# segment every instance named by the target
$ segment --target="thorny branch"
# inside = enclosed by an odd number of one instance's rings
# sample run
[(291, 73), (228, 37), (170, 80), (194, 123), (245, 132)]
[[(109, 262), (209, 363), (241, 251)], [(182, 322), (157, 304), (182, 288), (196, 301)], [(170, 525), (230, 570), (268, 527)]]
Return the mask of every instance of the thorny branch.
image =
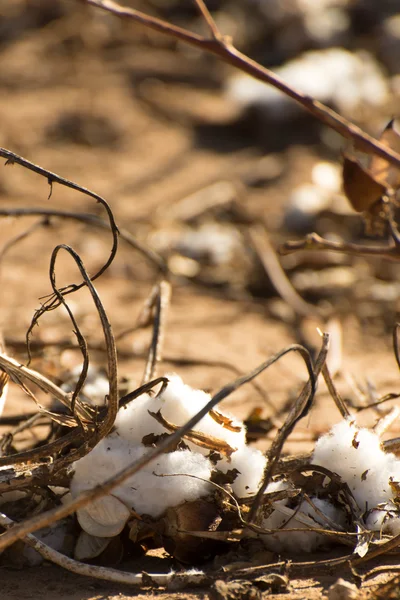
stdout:
[(87, 4), (102, 9), (119, 17), (129, 19), (156, 31), (162, 33), (217, 56), (225, 62), (263, 82), (273, 86), (298, 103), (315, 117), (347, 139), (352, 141), (356, 149), (367, 154), (375, 154), (388, 162), (400, 168), (400, 155), (395, 152), (328, 107), (288, 85), (280, 77), (243, 54), (235, 48), (228, 37), (221, 35), (203, 1), (196, 0), (196, 4), (203, 15), (212, 33), (212, 38), (207, 38), (153, 16), (148, 15), (138, 10), (122, 6), (112, 0), (85, 0)]
[(385, 246), (379, 245), (370, 245), (342, 242), (338, 242), (324, 239), (316, 233), (310, 233), (303, 240), (290, 241), (286, 242), (280, 246), (279, 250), (280, 254), (284, 255), (303, 250), (327, 250), (336, 252), (362, 256), (378, 256), (395, 261), (399, 261), (399, 248), (394, 244), (389, 243)]

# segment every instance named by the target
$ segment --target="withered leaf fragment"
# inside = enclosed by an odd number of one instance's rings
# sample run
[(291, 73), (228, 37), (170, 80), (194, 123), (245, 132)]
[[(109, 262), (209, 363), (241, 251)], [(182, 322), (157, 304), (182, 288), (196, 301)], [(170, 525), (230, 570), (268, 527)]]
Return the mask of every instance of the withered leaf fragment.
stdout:
[[(182, 437), (188, 441), (198, 446), (219, 452), (229, 458), (233, 452), (237, 451), (237, 448), (232, 448), (227, 442), (205, 434), (199, 431), (189, 430)], [(148, 411), (150, 415), (168, 430), (173, 432), (177, 431), (179, 427), (169, 422), (162, 416), (161, 411), (156, 412)]]
[(343, 189), (352, 207), (358, 212), (368, 211), (386, 192), (386, 187), (372, 177), (370, 173), (361, 166), (357, 160), (345, 154), (343, 162)]
[(236, 468), (232, 468), (234, 469), (229, 470), (225, 473), (219, 470), (213, 470), (211, 476), (210, 481), (219, 485), (232, 484), (235, 480), (240, 472)]
[(225, 415), (214, 409), (209, 411), (209, 414), (212, 419), (224, 428), (228, 429), (229, 431), (236, 432), (240, 432), (243, 428), (239, 425), (234, 425), (232, 419), (231, 419)]
[[(400, 186), (400, 169), (377, 155), (373, 155), (369, 165), (369, 171), (374, 179), (376, 181), (388, 187), (397, 190)], [(397, 153), (400, 154), (400, 134), (394, 127), (394, 118), (388, 124), (382, 133), (379, 139), (381, 143)]]

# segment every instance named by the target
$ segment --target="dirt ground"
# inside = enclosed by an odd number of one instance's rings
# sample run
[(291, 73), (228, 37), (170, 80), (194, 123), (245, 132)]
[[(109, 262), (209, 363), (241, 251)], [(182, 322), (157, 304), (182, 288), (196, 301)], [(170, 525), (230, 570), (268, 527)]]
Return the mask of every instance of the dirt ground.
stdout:
[[(320, 160), (340, 161), (340, 143), (325, 145), (326, 131), (307, 117), (273, 132), (256, 111), (245, 113), (224, 95), (224, 83), (233, 71), (209, 57), (74, 2), (18, 2), (0, 8), (5, 23), (0, 38), (0, 145), (55, 173), (96, 192), (109, 201), (118, 226), (163, 256), (172, 271), (172, 295), (159, 374), (175, 371), (190, 385), (214, 392), (236, 376), (231, 367), (246, 372), (290, 344), (305, 341), (314, 350), (319, 341), (315, 326), (325, 326), (319, 318), (297, 319), (292, 307), (280, 298), (250, 247), (245, 232), (247, 225), (265, 225), (274, 246), (297, 236), (281, 223), (291, 193), (297, 186), (310, 182), (312, 167)], [(312, 306), (328, 310), (341, 327), (343, 356), (335, 381), (343, 396), (354, 400), (398, 391), (398, 369), (392, 349), (391, 332), (396, 319), (399, 292), (396, 287), (397, 265), (353, 257), (339, 264), (353, 274), (352, 283), (340, 285), (334, 280), (329, 291), (306, 290), (305, 295)], [(9, 354), (25, 362), (24, 335), (35, 311), (50, 290), (48, 270), (52, 249), (59, 243), (69, 244), (80, 254), (90, 274), (103, 265), (111, 248), (110, 232), (72, 219), (53, 218), (7, 249), (0, 263), (0, 324)], [(3, 565), (1, 572), (1, 598), (86, 600), (151, 597), (154, 591), (136, 592), (126, 587), (79, 577), (48, 564), (27, 570)], [(161, 275), (151, 262), (121, 239), (116, 260), (95, 284), (117, 336), (132, 327), (150, 290)], [(0, 209), (43, 208), (90, 214), (105, 218), (105, 211), (89, 197), (55, 184), (50, 197), (47, 180), (15, 164), (0, 169)], [(263, 399), (251, 385), (244, 386), (222, 404), (242, 419), (259, 407), (265, 419), (295, 399), (307, 375), (301, 359), (290, 354), (256, 379), (266, 395)], [(64, 346), (76, 344), (68, 317), (61, 309), (45, 314), (33, 334), (33, 367), (59, 382), (79, 360), (79, 352)], [(221, 224), (242, 244), (230, 261), (216, 265), (208, 258), (194, 259), (175, 249), (184, 232), (206, 223)], [(341, 418), (326, 388), (321, 381), (312, 411), (295, 429), (283, 453), (309, 452), (315, 437)], [(142, 377), (150, 330), (124, 334), (118, 342), (120, 378), (127, 378), (133, 390)], [(87, 290), (71, 295), (69, 303), (90, 346), (93, 364), (105, 366), (104, 343), (95, 310)], [(339, 573), (291, 580), (291, 591), (268, 598), (323, 598)], [(2, 215), (0, 221), (0, 249), (42, 219), (36, 215), (20, 218)], [(121, 568), (138, 572), (167, 571), (178, 566), (165, 554), (122, 564)], [(361, 219), (348, 209), (347, 214), (329, 218), (337, 231), (359, 235)], [(61, 254), (56, 267), (58, 285), (79, 281), (79, 273), (67, 256)], [(5, 416), (36, 409), (16, 387), (10, 390)], [(297, 268), (288, 256), (281, 262), (291, 276), (299, 270), (323, 273), (304, 253)], [(173, 2), (167, 15), (200, 28), (201, 24), (189, 9), (179, 14), (179, 2)], [(209, 597), (208, 588), (181, 593), (157, 592), (157, 596), (180, 600)], [(369, 291), (381, 282), (394, 290), (391, 299), (375, 300)], [(258, 447), (267, 451), (275, 430), (257, 440)], [(153, 2), (149, 8), (163, 15), (163, 2)], [(385, 436), (397, 437), (400, 429), (396, 422)], [(364, 422), (375, 423), (376, 413), (366, 412)], [(364, 590), (368, 597), (376, 587), (367, 581)], [(185, 219), (188, 207), (195, 217)], [(21, 437), (21, 447), (32, 440)]]

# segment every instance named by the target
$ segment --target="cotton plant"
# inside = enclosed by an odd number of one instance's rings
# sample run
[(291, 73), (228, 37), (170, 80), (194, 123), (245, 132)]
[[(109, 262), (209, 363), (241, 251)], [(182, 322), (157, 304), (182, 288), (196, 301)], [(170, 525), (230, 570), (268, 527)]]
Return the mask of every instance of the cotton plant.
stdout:
[[(229, 474), (233, 493), (238, 498), (246, 498), (255, 494), (260, 486), (266, 464), (266, 458), (262, 453), (246, 444), (246, 433), (244, 424), (228, 414), (218, 411), (209, 411), (192, 430), (197, 436), (184, 440), (184, 447), (160, 455), (106, 495), (77, 511), (77, 517), (85, 535), (79, 542), (78, 554), (82, 558), (88, 545), (87, 534), (98, 539), (117, 536), (132, 517), (159, 519), (165, 515), (169, 509), (210, 497), (215, 489), (211, 482), (214, 471)], [(113, 431), (88, 454), (76, 462), (70, 488), (73, 497), (100, 484), (124, 468), (151, 452), (151, 446), (162, 436), (170, 433), (167, 423), (180, 428), (210, 401), (211, 395), (184, 384), (179, 375), (169, 374), (166, 388), (159, 395), (143, 394), (119, 409)], [(212, 447), (220, 448), (221, 452), (206, 447), (207, 443), (196, 443), (197, 437), (210, 442)], [(89, 546), (102, 549), (104, 542), (91, 540)]]
[(322, 466), (339, 475), (343, 481), (347, 483), (361, 512), (367, 529), (380, 532), (394, 534), (400, 533), (400, 518), (397, 504), (399, 492), (400, 476), (400, 461), (394, 454), (384, 451), (379, 436), (373, 431), (358, 427), (353, 419), (345, 419), (334, 426), (329, 433), (318, 440), (314, 452), (312, 460), (314, 464)]
[[(316, 444), (310, 461), (312, 465), (323, 467), (339, 477), (342, 483), (346, 484), (355, 502), (354, 509), (359, 523), (354, 523), (359, 534), (365, 531), (373, 531), (378, 535), (382, 534), (396, 535), (400, 533), (400, 514), (398, 500), (400, 489), (400, 461), (394, 454), (384, 451), (379, 435), (374, 431), (358, 426), (353, 419), (347, 418), (334, 425), (328, 433), (320, 437)], [(260, 536), (267, 547), (277, 552), (311, 552), (329, 544), (329, 538), (315, 529), (323, 529), (345, 531), (350, 527), (349, 515), (344, 506), (337, 498), (310, 496), (310, 502), (298, 500), (291, 503), (289, 498), (273, 502), (260, 525), (267, 531)], [(287, 479), (270, 483), (266, 490), (266, 494), (288, 490), (291, 485)], [(356, 549), (359, 554), (366, 552), (368, 545), (362, 546), (362, 539)], [(325, 492), (323, 488), (319, 493), (324, 496)]]
[[(310, 503), (304, 500), (292, 508), (288, 506), (289, 502), (288, 498), (274, 502), (272, 506), (272, 512), (262, 520), (261, 527), (269, 532), (260, 535), (265, 546), (269, 549), (279, 553), (286, 552), (312, 552), (323, 546), (327, 546), (328, 538), (314, 529), (327, 529), (327, 522), (332, 523), (341, 528), (345, 522), (345, 513), (329, 500), (311, 496)], [(285, 481), (271, 482), (266, 490), (267, 494), (288, 489), (290, 485)]]

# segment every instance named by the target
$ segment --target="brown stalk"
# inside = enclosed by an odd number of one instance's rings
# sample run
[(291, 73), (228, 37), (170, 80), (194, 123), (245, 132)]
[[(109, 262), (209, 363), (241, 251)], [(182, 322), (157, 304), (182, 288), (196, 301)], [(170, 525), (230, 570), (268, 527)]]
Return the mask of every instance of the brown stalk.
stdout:
[[(53, 184), (56, 183), (87, 195), (94, 199), (104, 207), (107, 213), (112, 234), (113, 240), (112, 248), (109, 257), (106, 262), (92, 278), (93, 281), (98, 278), (109, 266), (115, 257), (118, 245), (118, 228), (115, 222), (113, 214), (107, 201), (96, 193), (88, 189), (62, 177), (40, 166), (35, 164), (11, 151), (4, 148), (0, 148), (0, 157), (6, 158), (6, 165), (18, 164), (23, 167), (47, 179), (50, 186), (51, 193)], [(80, 284), (77, 289), (79, 289), (85, 284)]]
[(269, 239), (267, 232), (264, 227), (258, 226), (254, 226), (248, 229), (248, 235), (252, 245), (267, 275), (278, 293), (287, 304), (292, 307), (296, 314), (302, 317), (309, 317), (311, 316), (322, 317), (322, 313), (319, 308), (308, 303), (298, 294), (289, 280), (285, 272)]
[(372, 245), (367, 245), (345, 242), (337, 242), (324, 239), (315, 233), (310, 233), (303, 240), (290, 241), (286, 242), (280, 246), (279, 253), (283, 255), (290, 254), (294, 252), (305, 250), (327, 250), (341, 253), (345, 253), (360, 256), (378, 256), (398, 262), (400, 254), (399, 249), (395, 244), (390, 243), (384, 246)]
[(142, 380), (142, 384), (148, 383), (152, 379), (154, 378), (157, 364), (161, 359), (162, 348), (164, 336), (166, 317), (169, 306), (171, 293), (171, 285), (166, 281), (161, 281), (156, 287), (156, 291), (154, 299), (149, 308), (150, 311), (154, 304), (154, 310), (153, 333), (146, 364)]
[[(59, 251), (64, 250), (69, 253), (75, 262), (90, 293), (100, 319), (103, 331), (107, 353), (107, 371), (109, 383), (108, 408), (106, 416), (99, 426), (96, 436), (95, 444), (108, 434), (113, 426), (118, 409), (118, 381), (117, 358), (115, 342), (110, 322), (97, 292), (85, 268), (79, 255), (69, 246), (63, 244), (56, 247), (53, 251), (50, 264), (50, 278), (53, 290), (58, 299), (67, 309), (74, 324), (75, 330), (82, 345), (85, 363), (82, 374), (84, 375), (88, 365), (86, 342), (81, 340), (82, 336), (79, 333), (76, 322), (64, 299), (64, 292), (57, 289), (55, 282), (55, 263)], [(85, 376), (80, 378), (79, 383), (74, 393), (76, 398), (79, 392), (79, 386), (82, 387), (84, 382)], [(71, 410), (73, 410), (74, 394), (71, 403)]]
[[(56, 183), (80, 192), (93, 198), (105, 208), (109, 221), (112, 237), (112, 247), (108, 258), (101, 268), (93, 275), (92, 280), (97, 279), (101, 274), (105, 272), (115, 258), (118, 246), (118, 236), (119, 232), (112, 212), (110, 207), (106, 200), (99, 195), (86, 188), (64, 178), (27, 160), (20, 156), (4, 148), (0, 148), (0, 156), (6, 159), (6, 164), (17, 164), (41, 176), (46, 178), (50, 186), (50, 198), (52, 191), (52, 185)], [(36, 311), (27, 332), (28, 352), (29, 355), (29, 339), (32, 331), (39, 319), (47, 310), (51, 310), (55, 308), (59, 305), (59, 297), (53, 295)], [(85, 285), (85, 282), (78, 284), (71, 284), (63, 288), (60, 292), (65, 295), (80, 289)]]
[(279, 460), (283, 446), (287, 438), (293, 430), (297, 422), (307, 414), (311, 407), (315, 389), (315, 383), (325, 363), (328, 350), (329, 338), (328, 334), (324, 334), (321, 349), (316, 361), (314, 368), (309, 369), (309, 363), (310, 359), (309, 354), (302, 346), (298, 346), (298, 350), (305, 361), (309, 370), (309, 374), (310, 378), (304, 386), (300, 395), (286, 418), (285, 422), (279, 430), (272, 444), (268, 454), (269, 459), (264, 473), (263, 482), (255, 498), (250, 511), (248, 520), (250, 523), (256, 522), (259, 510), (262, 503), (262, 497), (274, 473), (275, 468)]

